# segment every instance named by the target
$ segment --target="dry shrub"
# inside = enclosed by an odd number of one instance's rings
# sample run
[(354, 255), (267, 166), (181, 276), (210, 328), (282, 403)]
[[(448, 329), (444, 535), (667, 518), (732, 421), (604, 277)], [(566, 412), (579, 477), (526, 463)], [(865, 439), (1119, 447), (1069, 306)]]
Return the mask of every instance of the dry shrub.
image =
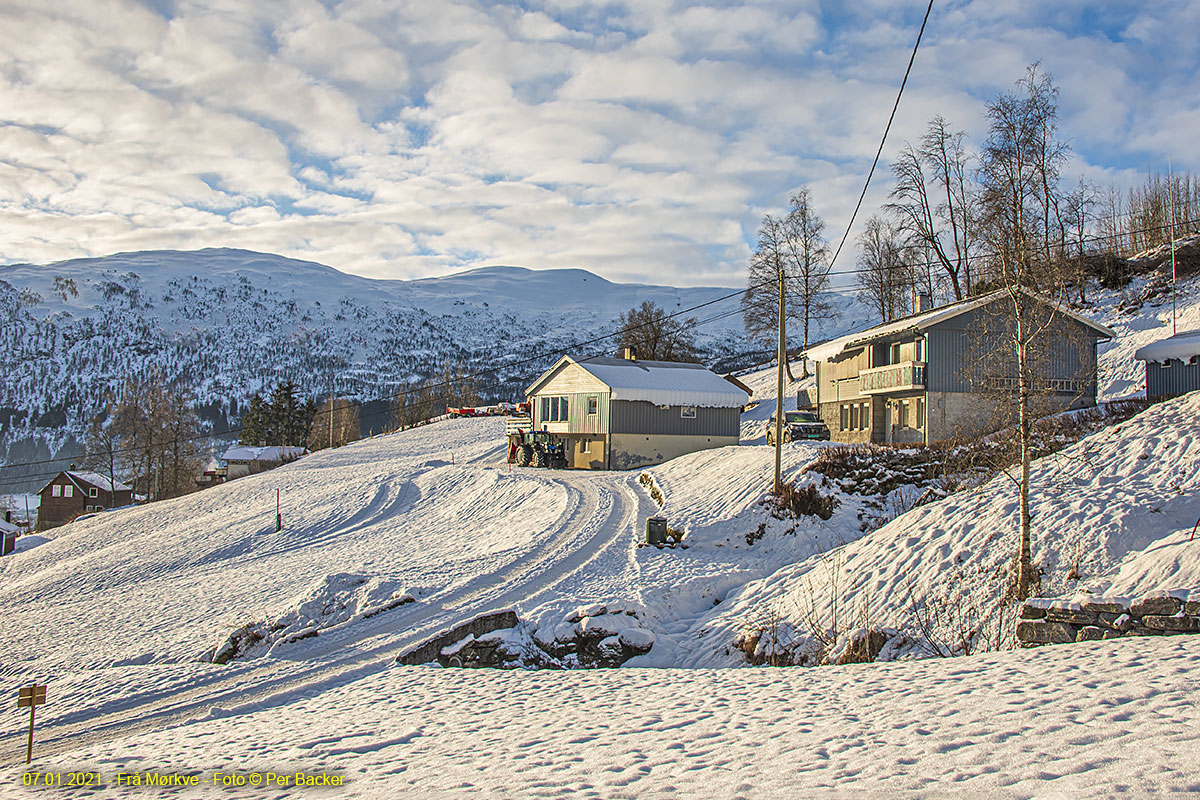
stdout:
[(789, 517), (795, 519), (804, 516), (817, 516), (824, 520), (830, 519), (838, 503), (836, 497), (829, 495), (822, 495), (814, 484), (808, 484), (798, 487), (792, 482), (783, 482), (773, 496), (773, 516), (780, 519)]

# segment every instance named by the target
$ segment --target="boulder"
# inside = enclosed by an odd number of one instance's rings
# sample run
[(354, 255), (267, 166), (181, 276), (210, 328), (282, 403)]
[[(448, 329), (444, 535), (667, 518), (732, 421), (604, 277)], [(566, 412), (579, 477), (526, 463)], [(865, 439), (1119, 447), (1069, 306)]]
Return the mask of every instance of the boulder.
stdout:
[(1089, 598), (1082, 603), (1082, 608), (1087, 611), (1095, 612), (1098, 614), (1122, 614), (1126, 612), (1126, 604), (1113, 600), (1102, 598)]
[(1200, 621), (1192, 617), (1179, 615), (1175, 616), (1148, 615), (1142, 618), (1142, 624), (1148, 628), (1155, 630), (1177, 632), (1195, 632), (1200, 631)]
[(1050, 622), (1060, 622), (1083, 626), (1095, 625), (1098, 621), (1098, 614), (1094, 611), (1087, 611), (1080, 608), (1051, 608), (1046, 611), (1046, 620)]
[(1162, 592), (1153, 592), (1135, 601), (1130, 605), (1129, 612), (1133, 617), (1143, 617), (1147, 615), (1162, 616), (1173, 616), (1182, 610), (1183, 602), (1179, 599)]
[(1117, 631), (1096, 626), (1086, 626), (1079, 630), (1076, 639), (1077, 642), (1104, 640), (1114, 638), (1118, 638), (1122, 635)]
[(1021, 606), (1020, 619), (1045, 619), (1047, 611), (1045, 608), (1031, 605), (1026, 603)]
[(1190, 615), (1200, 616), (1200, 599), (1193, 600), (1192, 598), (1184, 602), (1184, 612)]
[(651, 650), (655, 642), (655, 635), (650, 631), (640, 628), (628, 628), (621, 631), (617, 638), (623, 646), (637, 654), (642, 654)]
[(617, 666), (624, 661), (624, 651), (619, 636), (614, 635), (601, 640), (596, 647), (596, 653), (601, 662), (600, 666)]
[(1026, 620), (1018, 623), (1016, 634), (1019, 641), (1028, 644), (1053, 644), (1073, 642), (1076, 640), (1076, 628), (1070, 624), (1059, 622), (1051, 622), (1036, 620)]
[(623, 615), (611, 615), (605, 614), (598, 616), (585, 616), (579, 625), (582, 636), (589, 639), (602, 639), (619, 634), (628, 624), (628, 618)]

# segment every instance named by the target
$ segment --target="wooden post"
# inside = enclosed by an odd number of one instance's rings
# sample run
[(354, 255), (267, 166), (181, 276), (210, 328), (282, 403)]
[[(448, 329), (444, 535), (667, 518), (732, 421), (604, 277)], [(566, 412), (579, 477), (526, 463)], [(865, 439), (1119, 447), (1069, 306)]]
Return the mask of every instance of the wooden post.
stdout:
[(31, 763), (35, 714), (36, 706), (46, 703), (46, 685), (39, 685), (35, 683), (28, 687), (20, 687), (18, 694), (18, 708), (30, 707), (30, 718), (27, 748), (27, 764)]
[(781, 461), (782, 447), (784, 377), (786, 353), (785, 335), (784, 274), (782, 266), (778, 266), (779, 290), (778, 307), (778, 357), (777, 380), (777, 396), (774, 433), (775, 443), (774, 494), (779, 495), (782, 490)]
[(333, 426), (334, 414), (334, 395), (331, 391), (330, 400), (329, 429), (329, 447), (333, 449), (334, 443), (334, 430)]
[(277, 487), (276, 498), (276, 532), (281, 531), (282, 527), (280, 504), (280, 491)]

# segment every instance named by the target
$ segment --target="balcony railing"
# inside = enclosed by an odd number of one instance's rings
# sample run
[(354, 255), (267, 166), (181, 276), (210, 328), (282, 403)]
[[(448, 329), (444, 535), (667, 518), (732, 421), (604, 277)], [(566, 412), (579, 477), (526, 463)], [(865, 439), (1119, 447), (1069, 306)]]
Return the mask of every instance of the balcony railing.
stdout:
[(865, 394), (878, 394), (925, 389), (925, 363), (909, 361), (860, 371), (860, 393)]

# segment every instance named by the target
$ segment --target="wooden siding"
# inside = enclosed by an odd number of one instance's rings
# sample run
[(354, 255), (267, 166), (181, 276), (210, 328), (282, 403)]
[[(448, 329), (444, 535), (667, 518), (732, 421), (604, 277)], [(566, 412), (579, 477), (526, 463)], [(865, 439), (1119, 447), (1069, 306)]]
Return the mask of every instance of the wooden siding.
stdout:
[[(608, 432), (609, 407), (609, 396), (608, 391), (566, 394), (547, 389), (530, 398), (533, 405), (531, 409), (535, 428), (541, 430), (544, 424), (552, 431), (573, 434), (604, 434)], [(548, 422), (542, 418), (541, 397), (566, 397), (568, 404), (568, 416), (566, 428), (561, 428), (561, 422)], [(597, 413), (588, 415), (588, 401), (592, 398), (597, 399)]]
[(1167, 368), (1156, 362), (1146, 362), (1146, 381), (1147, 397), (1152, 400), (1169, 398), (1200, 389), (1200, 358), (1190, 363), (1185, 363), (1178, 359), (1171, 359)]
[(740, 427), (740, 408), (715, 408), (697, 407), (695, 419), (682, 418), (682, 406), (670, 406), (664, 409), (645, 401), (618, 401), (611, 402), (611, 432), (626, 434), (716, 436), (738, 436)]

